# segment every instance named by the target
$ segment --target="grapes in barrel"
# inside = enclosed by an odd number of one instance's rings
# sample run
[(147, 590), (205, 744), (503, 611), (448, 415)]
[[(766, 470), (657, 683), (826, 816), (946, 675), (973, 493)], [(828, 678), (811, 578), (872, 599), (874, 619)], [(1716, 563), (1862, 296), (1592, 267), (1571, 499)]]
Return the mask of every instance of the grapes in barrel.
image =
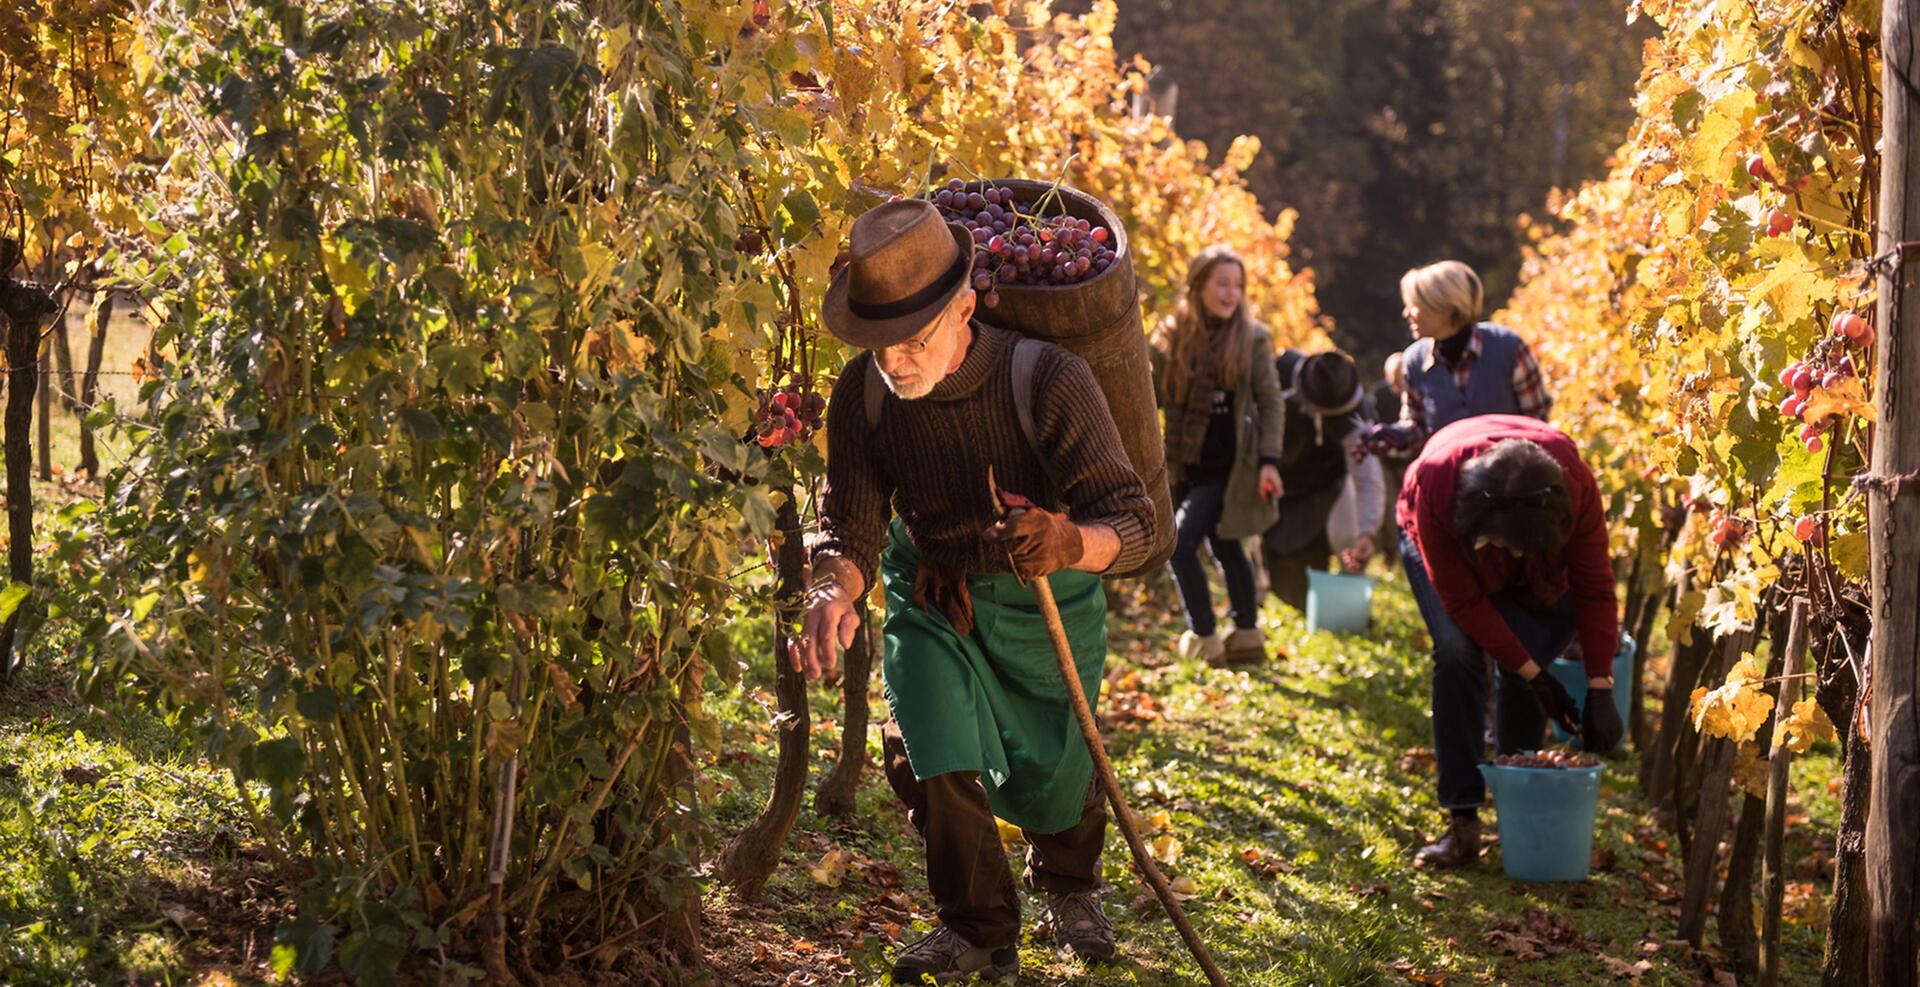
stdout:
[(976, 187), (954, 178), (928, 195), (947, 221), (961, 226), (975, 245), (972, 286), (989, 309), (1001, 302), (1000, 285), (1062, 285), (1080, 283), (1105, 272), (1117, 260), (1114, 231), (1087, 220), (1063, 215), (1043, 216), (1028, 211), (1034, 205), (1018, 203), (1013, 189), (983, 183)]

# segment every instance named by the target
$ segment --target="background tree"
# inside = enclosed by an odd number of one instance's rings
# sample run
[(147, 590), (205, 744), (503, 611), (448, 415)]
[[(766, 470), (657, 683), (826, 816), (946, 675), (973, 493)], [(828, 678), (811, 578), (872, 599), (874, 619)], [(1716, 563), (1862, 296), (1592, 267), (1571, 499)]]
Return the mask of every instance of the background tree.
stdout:
[(1337, 326), (1340, 343), (1376, 359), (1407, 340), (1399, 316), (1397, 278), (1406, 268), (1448, 255), (1473, 263), (1486, 277), (1492, 307), (1514, 286), (1521, 258), (1518, 215), (1540, 209), (1549, 190), (1598, 176), (1633, 116), (1630, 100), (1644, 42), (1655, 30), (1645, 22), (1629, 27), (1622, 5), (1600, 0), (1333, 0), (1317, 4), (1255, 4), (1240, 0), (1143, 0), (1122, 5), (1114, 39), (1121, 52), (1138, 52), (1169, 71), (1181, 90), (1176, 124), (1182, 134), (1221, 149), (1240, 133), (1260, 137), (1263, 150), (1245, 168), (1248, 184), (1265, 204), (1299, 212), (1295, 242), (1300, 262), (1314, 273), (1322, 307)]

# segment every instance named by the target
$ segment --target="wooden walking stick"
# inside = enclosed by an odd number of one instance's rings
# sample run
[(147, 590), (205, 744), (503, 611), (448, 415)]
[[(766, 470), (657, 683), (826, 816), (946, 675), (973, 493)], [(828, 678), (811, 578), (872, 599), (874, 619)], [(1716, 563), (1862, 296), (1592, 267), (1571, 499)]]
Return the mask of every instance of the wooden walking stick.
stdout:
[[(1081, 685), (1068, 638), (1048, 579), (1044, 577), (1030, 581), (1051, 641), (1058, 668), (1084, 738), (1093, 759), (1095, 771), (1114, 810), (1116, 820), (1139, 870), (1176, 926), (1188, 948), (1214, 987), (1229, 986), (1206, 946), (1182, 910), (1166, 878), (1157, 867), (1138, 832), (1101, 738), (1087, 697)], [(996, 515), (1007, 519), (1015, 516), (1026, 506), (1017, 495), (1005, 496), (998, 487), (989, 466), (988, 481)]]

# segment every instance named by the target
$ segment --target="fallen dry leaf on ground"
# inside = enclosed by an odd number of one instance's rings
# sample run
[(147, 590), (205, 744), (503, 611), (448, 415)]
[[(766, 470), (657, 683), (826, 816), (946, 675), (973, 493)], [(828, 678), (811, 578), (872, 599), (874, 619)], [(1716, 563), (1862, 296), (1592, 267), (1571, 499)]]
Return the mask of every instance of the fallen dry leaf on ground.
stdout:
[(808, 876), (816, 883), (826, 887), (838, 887), (844, 882), (847, 871), (854, 858), (851, 852), (837, 847), (826, 852), (815, 865), (807, 869)]

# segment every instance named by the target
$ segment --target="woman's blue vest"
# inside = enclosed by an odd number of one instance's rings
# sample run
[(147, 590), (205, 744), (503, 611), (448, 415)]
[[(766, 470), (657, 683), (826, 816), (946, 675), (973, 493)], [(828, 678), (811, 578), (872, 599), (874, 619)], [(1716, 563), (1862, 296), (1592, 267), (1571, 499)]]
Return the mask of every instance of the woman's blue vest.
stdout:
[(1410, 399), (1422, 401), (1426, 429), (1430, 434), (1460, 419), (1490, 414), (1519, 414), (1520, 408), (1513, 387), (1513, 379), (1521, 343), (1519, 335), (1504, 327), (1483, 321), (1473, 328), (1480, 338), (1481, 350), (1470, 372), (1468, 389), (1464, 392), (1456, 385), (1452, 370), (1445, 362), (1433, 357), (1434, 340), (1428, 338), (1417, 341), (1405, 350), (1404, 364)]

